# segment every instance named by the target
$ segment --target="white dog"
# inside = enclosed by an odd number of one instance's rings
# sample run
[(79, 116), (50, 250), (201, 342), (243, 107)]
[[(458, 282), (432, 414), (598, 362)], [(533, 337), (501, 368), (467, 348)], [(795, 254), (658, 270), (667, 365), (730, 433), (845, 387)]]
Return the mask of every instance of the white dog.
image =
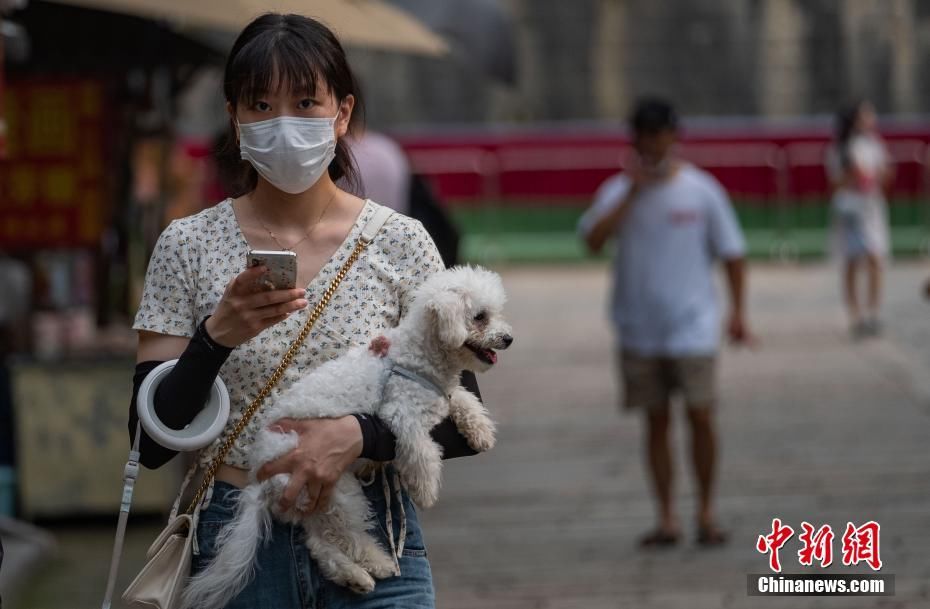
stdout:
[[(458, 267), (432, 275), (417, 289), (411, 307), (398, 325), (367, 345), (355, 347), (339, 358), (325, 363), (283, 393), (262, 419), (267, 422), (287, 418), (339, 417), (360, 411), (380, 417), (396, 436), (395, 468), (412, 499), (423, 508), (433, 505), (439, 496), (442, 448), (431, 439), (430, 430), (449, 414), (472, 448), (481, 452), (493, 448), (495, 428), (482, 404), (473, 394), (459, 386), (459, 373), (464, 369), (483, 373), (497, 361), (496, 349), (506, 349), (512, 341), (510, 328), (501, 315), (506, 296), (499, 275), (481, 268)], [(294, 508), (282, 514), (277, 503), (290, 477), (282, 473), (259, 484), (254, 477), (260, 466), (292, 450), (297, 445), (296, 433), (284, 434), (265, 429), (257, 436), (251, 451), (253, 483), (241, 492), (235, 517), (220, 533), (217, 556), (186, 586), (182, 605), (199, 609), (219, 609), (234, 597), (252, 579), (257, 546), (270, 530), (272, 514), (282, 521), (303, 525), (307, 546), (325, 578), (363, 594), (374, 590), (375, 580), (396, 574), (398, 562), (367, 533), (372, 524), (372, 514), (356, 474), (347, 471), (338, 481), (328, 511), (306, 514)]]

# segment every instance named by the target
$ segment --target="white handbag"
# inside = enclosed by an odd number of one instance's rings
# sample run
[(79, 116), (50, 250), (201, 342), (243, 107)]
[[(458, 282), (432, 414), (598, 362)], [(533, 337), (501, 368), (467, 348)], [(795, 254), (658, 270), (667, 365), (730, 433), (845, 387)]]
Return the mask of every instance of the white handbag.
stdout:
[(149, 561), (125, 591), (122, 596), (123, 601), (131, 606), (154, 607), (175, 607), (182, 591), (185, 579), (189, 576), (193, 546), (193, 537), (196, 532), (193, 519), (188, 514), (182, 514), (173, 520), (154, 542), (147, 554)]
[[(191, 514), (178, 514), (183, 494), (197, 470), (196, 462), (187, 473), (172, 507), (167, 527), (161, 532), (147, 552), (147, 564), (129, 586), (122, 596), (122, 600), (130, 607), (152, 609), (175, 609), (184, 583), (189, 574), (192, 551), (196, 543), (195, 536), (201, 501), (197, 501)], [(124, 488), (112, 559), (102, 609), (110, 609), (124, 541), (126, 528), (135, 482), (138, 475), (139, 444), (141, 433), (141, 423), (137, 425), (134, 443), (124, 470)]]
[[(146, 564), (122, 595), (122, 600), (130, 607), (138, 609), (177, 609), (182, 590), (190, 574), (191, 557), (196, 546), (196, 533), (199, 514), (204, 499), (212, 488), (213, 477), (237, 439), (281, 377), (352, 266), (393, 212), (390, 208), (378, 206), (373, 216), (362, 230), (354, 249), (340, 269), (309, 316), (298, 337), (286, 352), (277, 368), (226, 438), (207, 470), (193, 500), (184, 514), (178, 514), (182, 496), (197, 469), (196, 463), (189, 469), (172, 509), (168, 524), (149, 549)], [(141, 425), (140, 421), (124, 472), (124, 489), (112, 560), (102, 609), (110, 609), (113, 590), (115, 586), (132, 495), (138, 472)]]
[(178, 602), (185, 582), (189, 575), (193, 550), (196, 544), (195, 538), (200, 507), (199, 502), (192, 514), (177, 514), (181, 496), (196, 468), (195, 464), (187, 476), (173, 508), (167, 527), (160, 533), (147, 552), (147, 563), (122, 594), (122, 600), (128, 607), (155, 609), (172, 609), (178, 606)]

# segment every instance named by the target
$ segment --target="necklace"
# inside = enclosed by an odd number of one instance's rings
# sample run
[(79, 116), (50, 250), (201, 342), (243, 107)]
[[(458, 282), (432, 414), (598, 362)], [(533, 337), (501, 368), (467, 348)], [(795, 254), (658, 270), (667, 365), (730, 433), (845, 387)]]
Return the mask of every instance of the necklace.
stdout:
[(275, 242), (282, 250), (291, 251), (311, 236), (312, 233), (322, 220), (335, 197), (336, 192), (334, 192), (325, 206), (317, 220), (306, 230), (303, 237), (289, 247), (282, 244), (278, 239), (274, 232), (268, 227), (253, 209), (253, 213), (261, 225)]

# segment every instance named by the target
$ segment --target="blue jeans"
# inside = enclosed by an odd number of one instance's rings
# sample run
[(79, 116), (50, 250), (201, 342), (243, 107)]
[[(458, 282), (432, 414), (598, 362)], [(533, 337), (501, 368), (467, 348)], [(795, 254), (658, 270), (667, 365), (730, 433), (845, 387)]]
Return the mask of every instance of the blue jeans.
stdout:
[[(366, 595), (359, 595), (328, 581), (321, 576), (304, 543), (304, 535), (301, 527), (275, 521), (270, 539), (260, 546), (256, 560), (256, 575), (248, 585), (225, 609), (254, 609), (262, 607), (279, 609), (434, 609), (435, 603), (430, 566), (414, 506), (406, 493), (402, 492), (407, 521), (407, 533), (402, 557), (400, 561), (401, 575), (377, 581), (374, 591)], [(192, 558), (192, 575), (202, 569), (215, 554), (217, 534), (235, 513), (238, 488), (216, 481), (210, 505), (200, 513), (197, 536), (200, 553)], [(378, 522), (370, 531), (387, 551), (389, 547), (386, 532), (386, 505), (380, 472), (364, 490)], [(400, 535), (400, 509), (393, 504), (392, 515), (395, 539)], [(393, 483), (392, 471), (388, 465), (387, 477)]]

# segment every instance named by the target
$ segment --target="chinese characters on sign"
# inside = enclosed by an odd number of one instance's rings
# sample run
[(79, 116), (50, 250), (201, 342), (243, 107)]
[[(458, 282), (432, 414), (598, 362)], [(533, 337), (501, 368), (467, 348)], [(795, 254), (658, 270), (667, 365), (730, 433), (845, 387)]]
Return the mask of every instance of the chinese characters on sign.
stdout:
[[(874, 521), (870, 521), (858, 527), (848, 521), (842, 540), (842, 565), (853, 566), (863, 562), (876, 572), (882, 568), (879, 544), (880, 525)], [(830, 525), (824, 525), (817, 529), (806, 521), (801, 524), (802, 531), (798, 537), (802, 547), (797, 552), (800, 565), (811, 566), (815, 560), (824, 568), (832, 564), (834, 533)], [(795, 533), (791, 526), (783, 524), (779, 518), (773, 518), (771, 533), (757, 537), (756, 551), (769, 555), (769, 568), (775, 572), (781, 572), (780, 551)]]
[(7, 158), (0, 162), (0, 242), (10, 247), (71, 247), (97, 244), (102, 229), (106, 184), (104, 172), (104, 95), (102, 85), (92, 81), (66, 80), (62, 82), (54, 81), (7, 83), (4, 103), (8, 125)]

